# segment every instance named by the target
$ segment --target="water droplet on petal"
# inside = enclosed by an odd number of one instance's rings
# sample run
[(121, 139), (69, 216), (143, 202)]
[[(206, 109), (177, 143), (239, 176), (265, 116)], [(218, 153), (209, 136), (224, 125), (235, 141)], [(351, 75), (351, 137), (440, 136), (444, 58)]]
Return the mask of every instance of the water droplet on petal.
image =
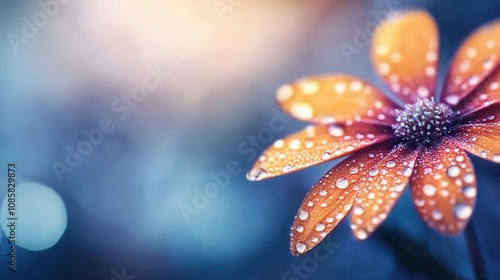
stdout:
[(472, 207), (466, 204), (462, 203), (457, 203), (454, 208), (453, 211), (455, 216), (459, 219), (467, 219), (471, 216), (473, 211)]
[(322, 160), (327, 160), (331, 158), (332, 156), (332, 154), (328, 152), (324, 152), (322, 155)]
[(458, 166), (454, 165), (448, 168), (446, 172), (449, 177), (457, 177), (460, 173), (460, 168)]
[(424, 184), (422, 189), (423, 193), (427, 196), (431, 196), (435, 195), (435, 194), (437, 190), (435, 186), (430, 184)]
[(407, 167), (403, 169), (403, 176), (407, 177), (411, 176), (412, 172), (412, 169), (408, 167)]
[(325, 190), (321, 190), (319, 193), (320, 196), (326, 196), (327, 195), (327, 191)]
[(437, 210), (433, 210), (435, 211), (432, 211), (432, 217), (434, 220), (438, 220), (442, 219), (443, 215), (441, 211)]
[(304, 231), (304, 227), (299, 225), (299, 226), (296, 227), (297, 232), (302, 233)]
[(296, 245), (296, 249), (298, 253), (303, 253), (306, 249), (306, 244), (302, 242), (298, 242)]
[(325, 229), (325, 225), (322, 223), (317, 223), (315, 229), (317, 231), (323, 231)]
[(353, 209), (353, 214), (358, 215), (362, 215), (364, 212), (364, 208), (360, 206), (355, 206)]
[(477, 193), (477, 189), (475, 187), (469, 186), (465, 186), (462, 190), (463, 195), (467, 198), (472, 198), (476, 197)]
[(307, 220), (309, 216), (309, 213), (306, 211), (301, 210), (299, 213), (299, 219), (302, 220)]
[(396, 165), (395, 161), (389, 161), (386, 163), (386, 167), (391, 168), (392, 168)]
[(363, 240), (367, 238), (368, 236), (367, 232), (363, 230), (357, 230), (359, 231), (355, 231), (355, 234), (358, 239)]
[(347, 188), (348, 184), (348, 180), (344, 178), (341, 178), (337, 179), (336, 183), (336, 187), (340, 189), (344, 189)]
[(379, 174), (379, 170), (377, 169), (373, 169), (369, 171), (369, 175), (371, 176), (375, 176)]
[(332, 136), (336, 137), (340, 137), (344, 136), (344, 129), (340, 126), (336, 124), (331, 124), (328, 129), (328, 133)]

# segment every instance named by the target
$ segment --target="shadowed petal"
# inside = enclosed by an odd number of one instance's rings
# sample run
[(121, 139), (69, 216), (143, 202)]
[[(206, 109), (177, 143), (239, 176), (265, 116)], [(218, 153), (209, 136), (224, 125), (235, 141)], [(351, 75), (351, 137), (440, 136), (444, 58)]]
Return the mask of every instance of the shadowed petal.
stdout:
[(435, 147), (429, 148), (424, 147), (419, 155), (415, 169), (411, 179), (410, 186), (417, 212), (427, 225), (433, 228), (439, 232), (446, 235), (456, 235), (462, 231), (472, 214), (477, 194), (475, 174), (471, 163), (467, 155), (462, 149), (456, 139), (447, 138)]
[(473, 112), (463, 117), (462, 122), (461, 120), (461, 125), (476, 124), (500, 124), (500, 101), (499, 103), (495, 103), (479, 110)]
[(397, 106), (381, 92), (366, 82), (358, 78), (342, 75), (323, 75), (303, 78), (291, 84), (285, 85), (279, 88), (276, 96), (279, 103), (283, 110), (289, 114), (300, 120), (322, 123), (348, 123), (354, 121), (360, 121), (390, 124), (394, 119), (394, 112), (393, 108)]
[(404, 145), (400, 145), (391, 152), (390, 154), (380, 161), (369, 171), (365, 181), (360, 187), (360, 192), (354, 203), (351, 219), (351, 228), (354, 234), (357, 239), (365, 239), (384, 221), (396, 202), (403, 192), (409, 180), (418, 154), (418, 149)]
[(331, 169), (314, 185), (305, 198), (299, 209), (290, 234), (291, 238), (290, 249), (293, 255), (299, 255), (308, 251), (318, 244), (331, 230), (341, 222), (351, 209), (354, 201), (360, 189), (359, 185), (373, 167), (390, 153), (394, 146), (392, 142), (388, 142), (375, 145), (371, 148), (363, 150), (349, 157)]
[(485, 124), (463, 125), (459, 127), (459, 141), (462, 148), (478, 156), (500, 164), (500, 123), (497, 124)]
[(455, 105), (479, 85), (484, 80), (498, 67), (500, 62), (499, 58), (500, 50), (500, 19), (487, 24), (479, 28), (469, 36), (459, 48), (451, 64), (444, 86), (442, 101), (451, 105)]
[(483, 81), (481, 85), (463, 99), (459, 104), (455, 106), (455, 110), (459, 111), (463, 114), (467, 114), (474, 111), (490, 106), (495, 103), (499, 103), (500, 99), (500, 68), (492, 73), (488, 78)]
[(311, 125), (303, 130), (277, 141), (265, 151), (247, 174), (248, 180), (260, 180), (300, 170), (310, 166), (332, 160), (352, 153), (371, 144), (381, 142), (391, 138), (391, 127), (371, 124), (357, 123), (351, 126), (343, 124), (317, 125)]
[(414, 103), (418, 97), (430, 99), (435, 93), (435, 87), (437, 71), (438, 51), (438, 45), (439, 37), (436, 25), (433, 19), (428, 13), (421, 11), (413, 11), (391, 16), (377, 28), (373, 36), (373, 40), (371, 52), (373, 64), (377, 72), (394, 93), (406, 103)]

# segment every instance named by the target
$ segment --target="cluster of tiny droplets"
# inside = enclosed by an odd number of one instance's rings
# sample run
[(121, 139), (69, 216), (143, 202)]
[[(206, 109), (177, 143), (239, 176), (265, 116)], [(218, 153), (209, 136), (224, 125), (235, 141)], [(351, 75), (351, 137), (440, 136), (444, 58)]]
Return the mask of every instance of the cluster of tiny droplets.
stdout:
[(405, 142), (410, 142), (419, 145), (433, 145), (441, 138), (454, 132), (456, 124), (455, 123), (459, 113), (453, 111), (447, 104), (437, 104), (433, 98), (431, 100), (427, 99), (418, 99), (416, 103), (412, 105), (406, 105), (404, 110), (396, 110), (396, 122), (392, 126), (396, 137)]

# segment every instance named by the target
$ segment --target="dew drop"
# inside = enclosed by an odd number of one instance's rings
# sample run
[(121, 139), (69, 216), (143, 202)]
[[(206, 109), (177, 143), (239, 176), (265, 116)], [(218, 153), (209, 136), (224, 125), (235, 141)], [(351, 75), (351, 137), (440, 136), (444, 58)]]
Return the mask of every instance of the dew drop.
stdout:
[(322, 160), (327, 160), (331, 158), (332, 156), (332, 154), (328, 152), (324, 152), (322, 155)]
[(469, 173), (469, 174), (464, 175), (463, 177), (463, 181), (468, 184), (471, 184), (475, 182), (475, 178), (474, 174)]
[(344, 178), (340, 178), (336, 180), (336, 187), (340, 189), (343, 189), (347, 188), (348, 184), (348, 180)]
[(448, 168), (446, 172), (449, 177), (457, 177), (460, 173), (460, 168), (458, 166), (454, 165)]
[(309, 216), (309, 213), (307, 211), (301, 210), (300, 209), (299, 215), (299, 219), (302, 220), (307, 220)]
[(427, 196), (431, 196), (435, 195), (435, 194), (437, 190), (435, 186), (430, 184), (424, 184), (422, 189), (423, 193)]
[(247, 179), (252, 181), (256, 181), (261, 179), (267, 176), (267, 172), (261, 168), (255, 168), (251, 170), (250, 171), (247, 175)]
[(304, 231), (304, 227), (299, 225), (299, 226), (296, 227), (297, 232), (302, 233)]
[(405, 167), (403, 170), (403, 176), (407, 177), (411, 176), (412, 172), (412, 169), (408, 167)]
[(500, 163), (500, 155), (496, 154), (492, 156), (492, 160), (497, 163)]
[(323, 231), (325, 229), (325, 225), (322, 223), (317, 223), (315, 229), (317, 231)]
[(301, 140), (297, 139), (294, 139), (290, 141), (288, 145), (291, 150), (297, 150), (301, 148)]
[(355, 232), (357, 238), (361, 240), (363, 240), (367, 238), (368, 236), (367, 232), (363, 230), (359, 230)]
[(466, 204), (462, 203), (457, 203), (454, 208), (453, 211), (454, 215), (459, 219), (467, 219), (472, 215), (472, 211), (473, 211), (472, 207)]
[(319, 193), (320, 196), (326, 196), (327, 195), (327, 191), (325, 190), (321, 190)]
[(379, 170), (377, 169), (373, 169), (369, 171), (369, 175), (371, 176), (375, 176), (379, 174)]
[(451, 95), (446, 97), (446, 102), (451, 105), (457, 105), (460, 100), (459, 96), (453, 95)]
[(344, 136), (344, 129), (340, 126), (335, 124), (331, 124), (328, 129), (328, 133), (332, 136), (336, 137), (340, 137)]
[(326, 220), (327, 223), (331, 223), (335, 220), (331, 217), (328, 217)]
[(362, 215), (364, 212), (364, 208), (360, 206), (355, 206), (353, 209), (353, 214), (358, 215)]
[(441, 211), (437, 210), (433, 210), (432, 213), (432, 217), (434, 220), (438, 220), (442, 219), (443, 215)]
[(305, 252), (306, 248), (306, 244), (302, 242), (298, 242), (296, 245), (296, 249), (298, 253), (302, 253)]
[(282, 170), (284, 171), (282, 172), (290, 172), (296, 169), (296, 167), (292, 165), (287, 165), (285, 166), (284, 166)]
[(404, 190), (405, 186), (405, 184), (396, 184), (398, 185), (394, 186), (394, 190), (398, 192), (402, 192)]
[(356, 174), (358, 172), (358, 168), (354, 167), (350, 169), (350, 174)]
[(389, 161), (386, 163), (386, 167), (391, 168), (392, 168), (396, 165), (395, 161)]
[(477, 193), (477, 189), (475, 187), (469, 186), (465, 186), (462, 190), (463, 195), (467, 198), (472, 198), (476, 197)]
[(273, 145), (276, 148), (283, 148), (285, 144), (285, 141), (282, 139), (278, 139), (280, 140), (276, 140)]

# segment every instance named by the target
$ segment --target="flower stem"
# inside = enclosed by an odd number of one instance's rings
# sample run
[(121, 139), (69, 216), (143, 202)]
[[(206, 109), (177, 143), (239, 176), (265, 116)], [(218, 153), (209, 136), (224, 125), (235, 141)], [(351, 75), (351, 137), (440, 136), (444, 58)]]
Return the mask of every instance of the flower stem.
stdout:
[(475, 279), (480, 280), (487, 279), (486, 268), (481, 252), (475, 228), (472, 220), (470, 220), (467, 226), (465, 231), (469, 256), (471, 260), (475, 275)]

